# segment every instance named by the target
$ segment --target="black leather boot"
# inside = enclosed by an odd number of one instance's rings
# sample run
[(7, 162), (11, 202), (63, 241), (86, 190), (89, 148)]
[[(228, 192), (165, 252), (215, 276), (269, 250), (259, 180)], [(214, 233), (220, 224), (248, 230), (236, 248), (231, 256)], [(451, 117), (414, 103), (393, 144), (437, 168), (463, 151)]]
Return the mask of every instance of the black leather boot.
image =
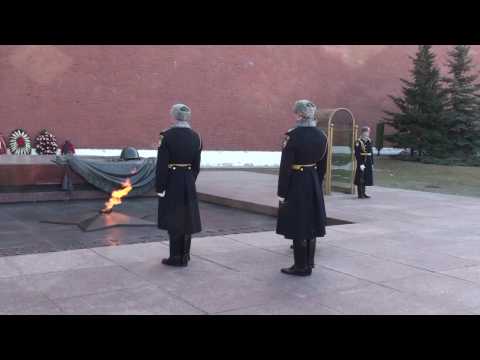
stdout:
[(314, 260), (315, 258), (316, 242), (316, 238), (312, 238), (314, 239), (308, 240), (307, 249), (307, 263), (310, 268), (314, 268), (315, 266)]
[(281, 269), (281, 272), (286, 274), (298, 276), (307, 276), (311, 275), (312, 270), (307, 264), (307, 240), (294, 240), (294, 265), (289, 268), (285, 268)]
[(191, 234), (186, 234), (184, 238), (185, 239), (184, 241), (183, 256), (183, 260), (186, 264), (187, 265), (190, 260), (190, 256), (191, 238)]
[(363, 190), (361, 185), (359, 185), (358, 184), (357, 189), (358, 198), (361, 199), (363, 198)]
[(168, 259), (162, 259), (162, 264), (170, 266), (186, 266), (183, 260), (182, 254), (183, 242), (183, 235), (179, 235), (175, 234), (169, 232), (169, 245), (170, 255)]

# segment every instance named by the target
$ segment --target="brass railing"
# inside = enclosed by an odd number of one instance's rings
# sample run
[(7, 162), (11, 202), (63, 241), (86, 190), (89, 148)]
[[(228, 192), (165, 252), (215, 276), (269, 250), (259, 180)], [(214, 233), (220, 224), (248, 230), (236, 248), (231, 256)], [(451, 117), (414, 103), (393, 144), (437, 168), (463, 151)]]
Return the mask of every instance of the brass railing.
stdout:
[[(327, 169), (324, 182), (324, 193), (327, 195), (331, 194), (332, 190), (350, 193), (354, 194), (355, 190), (354, 183), (356, 164), (354, 147), (358, 131), (358, 126), (352, 113), (348, 109), (340, 108), (339, 109), (323, 110), (318, 113), (319, 126), (325, 130), (327, 137), (328, 150), (327, 163)], [(342, 176), (342, 171), (346, 171), (348, 175), (348, 167), (340, 170), (335, 179), (333, 174), (334, 170), (334, 139), (337, 139), (336, 133), (339, 136), (337, 141), (345, 142), (345, 146), (350, 147), (351, 155), (350, 161), (346, 160), (346, 164), (351, 164), (351, 170), (350, 179), (346, 182), (342, 181), (349, 177), (344, 174)], [(334, 116), (339, 111), (346, 111), (348, 114), (348, 127), (336, 129)], [(339, 186), (340, 183), (348, 186)], [(342, 157), (337, 154), (337, 158)], [(341, 121), (340, 117), (337, 121)]]

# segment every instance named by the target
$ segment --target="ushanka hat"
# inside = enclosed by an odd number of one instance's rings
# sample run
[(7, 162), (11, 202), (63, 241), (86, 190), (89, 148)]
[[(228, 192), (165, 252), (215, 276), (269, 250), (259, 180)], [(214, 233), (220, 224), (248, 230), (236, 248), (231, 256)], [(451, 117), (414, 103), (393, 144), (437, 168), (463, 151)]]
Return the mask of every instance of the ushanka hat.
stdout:
[(314, 103), (308, 100), (303, 99), (305, 100), (300, 100), (296, 101), (293, 108), (293, 112), (296, 114), (303, 115), (306, 117), (310, 118), (314, 117), (316, 109), (316, 107)]
[(189, 107), (187, 105), (183, 104), (175, 104), (171, 109), (170, 114), (178, 121), (186, 121), (190, 120), (191, 116), (191, 111)]

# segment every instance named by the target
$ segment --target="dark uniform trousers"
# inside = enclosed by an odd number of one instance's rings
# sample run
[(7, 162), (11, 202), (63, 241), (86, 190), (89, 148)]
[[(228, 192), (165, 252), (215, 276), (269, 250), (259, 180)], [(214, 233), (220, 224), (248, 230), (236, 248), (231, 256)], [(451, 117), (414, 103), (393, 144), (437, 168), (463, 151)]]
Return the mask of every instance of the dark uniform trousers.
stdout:
[(157, 178), (156, 189), (158, 193), (166, 192), (164, 197), (159, 198), (158, 217), (158, 227), (169, 232), (170, 258), (161, 260), (164, 264), (175, 266), (187, 266), (190, 257), (191, 235), (201, 231), (201, 224), (195, 183), (200, 170), (200, 162), (202, 143), (199, 135), (190, 128), (175, 127), (161, 133), (160, 137), (157, 161)]
[(326, 216), (323, 195), (323, 179), (326, 172), (327, 156), (327, 138), (321, 129), (314, 127), (298, 127), (287, 132), (283, 146), (277, 195), (285, 200), (279, 204), (279, 209), (276, 232), (293, 241), (294, 257), (294, 265), (289, 268), (281, 269), (284, 273), (303, 276), (310, 275), (313, 267), (316, 244), (316, 238), (325, 236)]

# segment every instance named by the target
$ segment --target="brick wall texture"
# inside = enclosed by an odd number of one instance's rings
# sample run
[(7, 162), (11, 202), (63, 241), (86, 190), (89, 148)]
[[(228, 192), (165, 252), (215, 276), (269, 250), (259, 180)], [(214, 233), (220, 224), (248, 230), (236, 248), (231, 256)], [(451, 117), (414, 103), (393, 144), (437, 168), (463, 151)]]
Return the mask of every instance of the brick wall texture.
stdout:
[[(128, 145), (143, 149), (156, 148), (158, 133), (170, 124), (169, 109), (173, 103), (184, 102), (192, 108), (192, 124), (202, 134), (206, 150), (279, 150), (283, 134), (294, 122), (291, 109), (295, 100), (303, 98), (311, 99), (321, 108), (346, 107), (352, 110), (360, 125), (373, 125), (383, 117), (382, 110), (392, 108), (387, 94), (398, 94), (401, 86), (399, 77), (408, 77), (411, 64), (409, 57), (415, 53), (416, 45), (362, 45), (320, 46), (0, 46), (0, 130), (6, 137), (14, 128), (23, 127), (34, 137), (42, 127), (51, 130), (61, 142), (69, 138), (77, 148), (120, 148)], [(444, 68), (447, 46), (434, 46), (440, 63)], [(473, 46), (473, 55), (480, 60), (480, 46)]]

